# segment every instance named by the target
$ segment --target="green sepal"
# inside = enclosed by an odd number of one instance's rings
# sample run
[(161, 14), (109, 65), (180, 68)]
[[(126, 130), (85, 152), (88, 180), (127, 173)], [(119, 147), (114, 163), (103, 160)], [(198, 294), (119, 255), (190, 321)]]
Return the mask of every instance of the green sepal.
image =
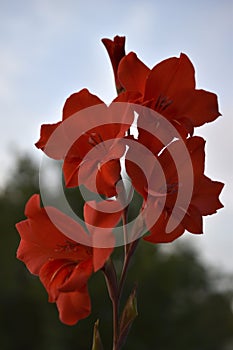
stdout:
[(125, 342), (133, 322), (137, 316), (138, 315), (137, 306), (136, 287), (135, 287), (131, 293), (127, 301), (123, 311), (122, 314), (120, 324), (119, 338), (119, 342), (118, 343), (121, 348)]
[(103, 347), (99, 332), (99, 321), (98, 319), (95, 323), (94, 327), (93, 338), (92, 350), (104, 350)]

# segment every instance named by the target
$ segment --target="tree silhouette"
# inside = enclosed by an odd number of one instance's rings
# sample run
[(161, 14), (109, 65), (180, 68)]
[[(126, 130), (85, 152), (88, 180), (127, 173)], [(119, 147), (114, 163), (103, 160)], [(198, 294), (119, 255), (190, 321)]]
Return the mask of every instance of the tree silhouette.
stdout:
[[(217, 287), (211, 272), (199, 261), (195, 252), (189, 247), (176, 245), (177, 249), (169, 253), (165, 253), (158, 247), (145, 242), (141, 242), (130, 267), (124, 298), (126, 299), (136, 281), (137, 282), (139, 315), (134, 324), (124, 349), (145, 350), (230, 350), (233, 346), (233, 314), (231, 306), (232, 298), (232, 292)], [(37, 277), (31, 276), (25, 267), (15, 256), (19, 240), (19, 236), (14, 227), (15, 223), (23, 219), (24, 206), (29, 197), (34, 193), (39, 193), (37, 176), (38, 172), (37, 167), (29, 157), (23, 157), (16, 162), (16, 167), (0, 196), (1, 230), (1, 244), (0, 263), (1, 267), (0, 312), (0, 330), (1, 348), (5, 350), (27, 350), (31, 349), (70, 350), (91, 350), (92, 331), (95, 320), (101, 318), (100, 330), (105, 348), (109, 350), (111, 339), (111, 307), (101, 271), (91, 278), (89, 286), (93, 303), (91, 316), (72, 327), (66, 326), (60, 323), (55, 305), (47, 303), (47, 294)], [(69, 190), (68, 197), (73, 207), (75, 202), (82, 203), (77, 188), (73, 193)], [(118, 260), (123, 250), (119, 247), (114, 254), (114, 258)]]

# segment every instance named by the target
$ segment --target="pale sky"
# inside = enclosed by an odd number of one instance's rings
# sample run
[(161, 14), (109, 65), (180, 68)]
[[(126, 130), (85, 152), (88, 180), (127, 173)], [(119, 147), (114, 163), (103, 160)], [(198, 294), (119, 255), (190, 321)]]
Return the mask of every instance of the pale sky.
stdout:
[(197, 87), (217, 93), (222, 116), (217, 121), (197, 129), (195, 134), (203, 136), (207, 140), (206, 149), (206, 175), (226, 184), (221, 197), (225, 207), (216, 214), (204, 220), (204, 235), (198, 236), (187, 234), (189, 242), (198, 248), (202, 257), (211, 264), (225, 270), (233, 272), (233, 231), (231, 226), (233, 213), (233, 163), (232, 159), (233, 149), (233, 0), (197, 0), (193, 1), (175, 0), (114, 1), (110, 0), (89, 1), (61, 0), (0, 0), (0, 90), (1, 124), (0, 146), (1, 168), (0, 184), (2, 183), (11, 169), (15, 151), (22, 155), (27, 151), (39, 159), (42, 153), (33, 146), (39, 136), (40, 124), (57, 122), (61, 117), (61, 111), (66, 98), (74, 92), (86, 87), (106, 102), (110, 102), (115, 96), (115, 91), (110, 63), (101, 41), (103, 37), (112, 38), (116, 35), (126, 35), (126, 52), (134, 51), (150, 68), (163, 59), (173, 56), (179, 56), (180, 52), (186, 53), (193, 62), (196, 72)]

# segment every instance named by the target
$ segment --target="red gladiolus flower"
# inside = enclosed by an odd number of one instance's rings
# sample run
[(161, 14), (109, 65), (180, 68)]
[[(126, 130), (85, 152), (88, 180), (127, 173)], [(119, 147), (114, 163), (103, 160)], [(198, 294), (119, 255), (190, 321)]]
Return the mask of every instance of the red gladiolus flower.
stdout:
[[(159, 155), (155, 156), (161, 167), (165, 176), (166, 185), (164, 188), (164, 180), (158, 171), (158, 167), (153, 164), (149, 164), (145, 161), (146, 168), (151, 168), (150, 173), (150, 183), (152, 186), (148, 187), (147, 179), (141, 169), (129, 161), (127, 163), (127, 171), (136, 190), (141, 193), (144, 199), (144, 205), (150, 208), (145, 217), (146, 224), (151, 221), (151, 217), (159, 217), (149, 229), (151, 233), (143, 239), (155, 243), (159, 243), (170, 242), (182, 235), (186, 230), (192, 233), (202, 234), (202, 216), (214, 214), (222, 205), (218, 198), (223, 187), (223, 183), (213, 181), (204, 175), (204, 162), (205, 158), (204, 147), (205, 141), (200, 137), (191, 137), (186, 140), (187, 155), (183, 154), (183, 146), (182, 141), (178, 140), (173, 142), (162, 151)], [(187, 209), (179, 205), (173, 213), (180, 185), (185, 189), (190, 190), (190, 170), (193, 171), (193, 187), (189, 204)], [(168, 233), (166, 231), (168, 222), (171, 218), (173, 214), (172, 221), (177, 223), (175, 229)], [(183, 183), (180, 183), (178, 172), (182, 173)], [(179, 168), (177, 171), (177, 165), (174, 161), (174, 157), (179, 163)], [(191, 169), (188, 162), (191, 158)]]
[[(64, 106), (62, 121), (51, 125), (47, 124), (42, 126), (40, 139), (35, 145), (41, 149), (50, 157), (56, 159), (64, 159), (63, 169), (65, 181), (67, 187), (74, 187), (83, 184), (92, 191), (111, 197), (117, 195), (115, 185), (120, 179), (120, 159), (125, 151), (125, 147), (120, 141), (125, 135), (133, 120), (133, 114), (125, 113), (122, 107), (122, 123), (115, 123), (114, 118), (111, 123), (111, 119), (115, 112), (114, 105), (106, 106), (97, 96), (90, 94), (86, 88), (72, 95), (68, 98)], [(94, 106), (97, 106), (95, 110)]]
[(126, 91), (137, 91), (141, 93), (141, 97), (137, 102), (154, 110), (166, 117), (178, 130), (182, 132), (181, 124), (187, 133), (192, 134), (193, 128), (215, 120), (220, 114), (218, 110), (217, 95), (204, 90), (197, 90), (195, 87), (195, 73), (193, 65), (187, 56), (182, 53), (179, 58), (174, 57), (165, 60), (155, 66), (150, 70), (144, 63), (140, 61), (134, 53), (130, 53), (122, 59), (119, 65), (118, 72), (119, 80)]
[[(80, 244), (64, 235), (53, 223), (48, 216), (45, 208), (41, 208), (39, 195), (34, 195), (29, 200), (25, 209), (26, 220), (19, 222), (16, 227), (21, 237), (20, 244), (17, 251), (17, 257), (24, 262), (31, 273), (38, 275), (48, 293), (50, 302), (56, 302), (58, 308), (61, 321), (68, 325), (72, 325), (89, 315), (91, 309), (91, 305), (87, 287), (87, 283), (89, 278), (93, 272), (99, 270), (104, 264), (112, 252), (113, 248), (97, 248)], [(64, 224), (67, 231), (72, 230), (82, 237), (86, 237), (86, 241), (90, 243), (89, 237), (81, 225), (73, 221), (63, 214), (54, 208), (50, 208), (59, 220)], [(88, 222), (93, 225), (95, 224), (88, 211), (86, 214)], [(119, 215), (109, 222), (114, 226), (119, 219)]]
[[(207, 122), (215, 120), (220, 114), (218, 110), (217, 95), (204, 90), (197, 90), (195, 87), (195, 73), (193, 65), (187, 56), (182, 53), (179, 58), (174, 57), (164, 60), (150, 69), (140, 60), (134, 52), (122, 56), (120, 62), (117, 60), (118, 56), (112, 51), (107, 49), (112, 63), (117, 61), (117, 65), (113, 63), (113, 68), (116, 82), (127, 92), (136, 92), (140, 94), (133, 102), (146, 106), (161, 114), (173, 124), (182, 135), (193, 134), (193, 127), (200, 126)], [(150, 138), (150, 135), (143, 130), (139, 130), (142, 138)], [(116, 75), (116, 66), (118, 66), (118, 70)]]

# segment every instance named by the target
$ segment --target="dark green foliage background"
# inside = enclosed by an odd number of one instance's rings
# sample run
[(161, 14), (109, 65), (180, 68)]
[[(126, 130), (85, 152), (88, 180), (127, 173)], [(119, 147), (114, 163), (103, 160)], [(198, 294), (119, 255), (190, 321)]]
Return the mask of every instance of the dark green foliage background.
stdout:
[[(199, 260), (195, 252), (188, 247), (183, 247), (168, 253), (162, 252), (160, 248), (141, 241), (131, 265), (124, 296), (124, 302), (136, 283), (138, 287), (138, 308), (139, 316), (135, 321), (124, 350), (229, 350), (233, 348), (233, 331), (232, 290), (225, 290), (222, 286), (222, 276), (217, 279), (213, 277), (213, 271), (209, 271)], [(24, 205), (32, 193), (39, 193), (37, 176), (38, 170), (28, 157), (19, 160), (15, 171), (6, 185), (0, 196), (1, 230), (1, 240), (0, 263), (1, 268), (0, 309), (0, 345), (3, 350), (91, 350), (93, 326), (96, 319), (100, 319), (100, 333), (106, 350), (111, 349), (112, 328), (111, 323), (111, 306), (102, 273), (99, 272), (92, 277), (89, 284), (93, 307), (91, 316), (72, 327), (64, 325), (59, 321), (56, 306), (47, 302), (47, 294), (37, 277), (33, 276), (28, 272), (23, 263), (17, 260), (15, 256), (19, 240), (19, 236), (15, 228), (15, 223), (23, 219)], [(118, 248), (114, 255), (116, 265), (120, 267), (122, 249)], [(74, 198), (79, 195), (75, 191), (73, 195), (68, 193), (74, 204)], [(228, 275), (223, 277), (228, 280)]]

